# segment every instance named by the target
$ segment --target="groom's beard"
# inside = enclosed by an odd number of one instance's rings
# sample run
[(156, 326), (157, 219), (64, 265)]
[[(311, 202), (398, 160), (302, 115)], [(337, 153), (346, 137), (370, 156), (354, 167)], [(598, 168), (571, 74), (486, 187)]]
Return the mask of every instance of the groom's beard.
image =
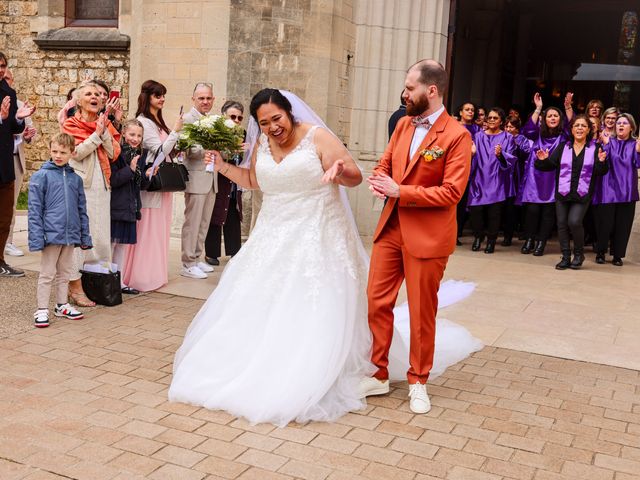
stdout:
[(429, 106), (429, 101), (426, 95), (422, 95), (416, 102), (407, 101), (406, 110), (406, 114), (409, 116), (416, 116), (421, 114), (428, 110)]

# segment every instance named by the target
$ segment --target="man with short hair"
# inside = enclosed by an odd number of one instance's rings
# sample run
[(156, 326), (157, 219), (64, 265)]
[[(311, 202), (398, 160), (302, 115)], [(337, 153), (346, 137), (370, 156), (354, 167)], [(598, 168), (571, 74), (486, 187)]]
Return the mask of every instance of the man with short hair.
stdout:
[(7, 265), (4, 258), (4, 247), (8, 238), (14, 210), (15, 180), (14, 160), (13, 156), (14, 148), (14, 135), (24, 132), (25, 126), (25, 118), (30, 117), (36, 108), (26, 103), (22, 107), (18, 107), (15, 91), (10, 87), (4, 77), (8, 66), (8, 60), (5, 54), (0, 51), (0, 277), (19, 277), (24, 276), (24, 272)]
[[(25, 118), (25, 128), (22, 133), (14, 135), (14, 149), (13, 153), (15, 178), (14, 189), (14, 204), (13, 215), (8, 239), (4, 249), (4, 254), (12, 256), (23, 256), (24, 252), (14, 245), (13, 240), (13, 233), (15, 221), (16, 207), (17, 200), (20, 193), (25, 172), (26, 172), (26, 162), (25, 143), (30, 143), (36, 134), (36, 130), (30, 117)], [(4, 78), (10, 87), (15, 90), (13, 74), (8, 68), (5, 73)], [(25, 103), (18, 99), (17, 102), (19, 109)]]
[[(182, 276), (199, 279), (207, 278), (207, 273), (213, 272), (213, 267), (201, 260), (204, 248), (204, 242), (208, 229), (217, 190), (217, 172), (210, 172), (206, 170), (205, 156), (211, 155), (200, 146), (193, 146), (184, 154), (184, 164), (189, 173), (189, 180), (184, 194), (185, 200), (184, 223), (182, 229), (181, 247), (183, 268), (181, 272)], [(192, 97), (193, 108), (183, 116), (184, 124), (193, 123), (209, 113), (212, 109), (214, 100), (212, 83), (196, 83)]]
[(406, 116), (400, 119), (387, 147), (368, 182), (371, 191), (377, 198), (388, 198), (374, 234), (368, 285), (368, 317), (373, 339), (371, 362), (378, 368), (373, 377), (363, 379), (360, 386), (362, 396), (384, 394), (389, 391), (388, 357), (393, 333), (394, 307), (401, 284), (406, 280), (410, 322), (410, 343), (408, 379), (411, 410), (415, 413), (425, 413), (432, 409), (425, 385), (433, 364), (438, 290), (450, 254), (455, 250), (456, 234), (456, 207), (468, 182), (472, 141), (469, 132), (445, 111), (442, 99), (449, 79), (443, 66), (434, 60), (421, 60), (407, 70), (403, 97), (406, 102)]

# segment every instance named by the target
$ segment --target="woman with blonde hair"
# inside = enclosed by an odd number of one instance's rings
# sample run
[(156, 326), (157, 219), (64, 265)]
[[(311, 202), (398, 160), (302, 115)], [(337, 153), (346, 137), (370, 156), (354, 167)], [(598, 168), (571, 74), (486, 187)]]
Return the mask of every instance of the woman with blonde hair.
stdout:
[(111, 164), (120, 154), (120, 134), (111, 124), (104, 113), (100, 113), (102, 105), (97, 87), (90, 82), (79, 87), (74, 93), (76, 99), (77, 109), (75, 114), (64, 121), (62, 131), (73, 136), (76, 142), (75, 155), (68, 163), (82, 179), (85, 192), (90, 231), (93, 239), (93, 249), (83, 251), (77, 248), (74, 254), (74, 273), (70, 276), (69, 297), (76, 305), (86, 307), (95, 305), (84, 293), (80, 279), (80, 269), (86, 264), (111, 263), (110, 226), (110, 186)]
[(635, 138), (636, 124), (634, 117), (627, 113), (621, 113), (616, 120), (615, 136), (603, 137), (604, 149), (609, 155), (610, 169), (607, 174), (598, 179), (595, 188), (593, 199), (594, 218), (596, 231), (596, 263), (605, 264), (605, 256), (608, 246), (613, 257), (613, 265), (622, 267), (634, 220), (636, 203), (640, 198), (638, 188), (638, 168), (640, 168), (640, 139)]

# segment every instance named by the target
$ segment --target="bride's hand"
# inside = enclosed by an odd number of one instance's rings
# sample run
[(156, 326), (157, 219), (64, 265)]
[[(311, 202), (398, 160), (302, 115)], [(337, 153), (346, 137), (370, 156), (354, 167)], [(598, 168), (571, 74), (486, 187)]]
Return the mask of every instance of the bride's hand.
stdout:
[(221, 168), (224, 162), (219, 152), (215, 150), (206, 150), (204, 160), (207, 165), (211, 165), (212, 164), (215, 171), (218, 172)]
[(344, 161), (338, 158), (329, 169), (325, 171), (321, 181), (325, 184), (333, 183), (337, 178), (341, 176), (345, 169), (344, 166)]

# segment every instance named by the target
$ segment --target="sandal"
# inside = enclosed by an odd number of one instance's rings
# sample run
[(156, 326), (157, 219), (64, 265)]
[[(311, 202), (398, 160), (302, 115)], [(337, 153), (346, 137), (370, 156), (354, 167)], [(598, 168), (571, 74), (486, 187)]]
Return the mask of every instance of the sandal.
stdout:
[(88, 298), (84, 292), (75, 292), (69, 291), (68, 295), (69, 299), (69, 303), (75, 304), (76, 306), (83, 307), (95, 307), (96, 303), (92, 301)]

